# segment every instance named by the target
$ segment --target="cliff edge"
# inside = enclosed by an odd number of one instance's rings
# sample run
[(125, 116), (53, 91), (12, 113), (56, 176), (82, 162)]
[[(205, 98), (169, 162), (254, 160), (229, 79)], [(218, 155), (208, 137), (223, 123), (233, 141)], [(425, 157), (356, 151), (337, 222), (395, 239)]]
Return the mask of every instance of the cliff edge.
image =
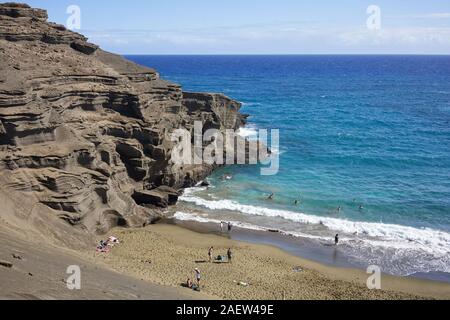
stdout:
[(105, 52), (81, 35), (68, 30), (64, 26), (47, 22), (47, 11), (32, 8), (23, 4), (5, 3), (0, 6), (0, 198), (4, 200), (0, 220), (19, 232), (25, 223), (50, 230), (53, 222), (63, 228), (70, 227), (90, 234), (103, 233), (115, 226), (141, 226), (159, 217), (160, 209), (177, 201), (178, 189), (191, 186), (205, 178), (216, 167), (207, 165), (179, 166), (171, 161), (172, 142), (169, 134), (176, 128), (186, 128), (192, 132), (195, 120), (203, 121), (204, 129), (236, 129), (243, 125), (244, 117), (239, 112), (240, 104), (221, 94), (183, 92), (179, 85), (163, 80), (155, 70), (134, 64), (117, 55)]

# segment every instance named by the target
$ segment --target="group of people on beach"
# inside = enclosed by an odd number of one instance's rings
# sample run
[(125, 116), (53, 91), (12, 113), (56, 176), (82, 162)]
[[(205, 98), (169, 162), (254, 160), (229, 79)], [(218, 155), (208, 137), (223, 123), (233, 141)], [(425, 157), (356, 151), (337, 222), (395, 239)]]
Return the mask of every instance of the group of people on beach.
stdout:
[[(186, 282), (186, 287), (195, 291), (200, 291), (200, 284), (202, 276), (201, 272), (198, 268), (194, 268), (194, 275), (195, 283), (190, 279), (192, 278), (188, 278)], [(231, 248), (228, 248), (226, 256), (227, 258), (228, 263), (232, 263), (233, 254)], [(215, 247), (211, 246), (208, 251), (208, 254), (209, 262), (213, 262), (213, 254), (214, 248)], [(224, 261), (224, 257), (223, 256), (219, 256), (214, 260), (219, 261)]]
[(196, 281), (196, 283), (192, 283), (194, 282), (189, 278), (187, 280), (186, 285), (189, 289), (193, 289), (195, 291), (199, 291), (200, 289), (201, 272), (200, 271), (198, 268), (195, 268), (194, 271), (194, 277)]
[(112, 247), (119, 244), (120, 243), (118, 239), (116, 237), (112, 236), (110, 236), (106, 241), (102, 240), (100, 240), (100, 241), (96, 248), (96, 251), (102, 253), (108, 253)]
[(232, 225), (231, 222), (227, 222), (221, 221), (220, 224), (220, 230), (222, 234), (224, 231), (224, 227), (226, 227), (228, 232), (229, 233), (230, 233), (232, 229)]
[[(232, 263), (232, 252), (231, 248), (228, 248), (226, 256), (227, 260), (228, 263)], [(213, 260), (213, 253), (214, 247), (211, 246), (208, 251), (208, 258), (209, 262), (212, 262)], [(222, 262), (226, 259), (223, 258), (225, 257), (220, 255), (215, 258), (215, 261)]]

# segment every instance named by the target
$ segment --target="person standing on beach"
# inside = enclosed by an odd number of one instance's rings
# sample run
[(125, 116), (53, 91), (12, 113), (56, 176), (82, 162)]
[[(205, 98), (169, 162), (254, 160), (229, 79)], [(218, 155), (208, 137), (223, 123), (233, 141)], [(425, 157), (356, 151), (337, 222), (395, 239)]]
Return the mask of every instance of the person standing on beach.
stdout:
[(193, 288), (193, 284), (190, 278), (188, 278), (186, 284), (187, 288), (192, 289)]
[(227, 251), (228, 262), (231, 263), (232, 263), (232, 252), (230, 247)]
[(228, 222), (228, 232), (230, 233), (232, 229), (232, 225), (231, 222)]
[(213, 249), (215, 249), (211, 246), (208, 251), (209, 262), (210, 262), (212, 261)]
[(340, 235), (336, 234), (335, 239), (335, 245), (338, 245), (339, 241), (339, 236)]
[(221, 221), (220, 224), (220, 230), (222, 234), (223, 232), (223, 221)]
[(194, 269), (195, 274), (195, 278), (197, 282), (198, 287), (200, 287), (201, 274), (199, 269), (197, 268)]

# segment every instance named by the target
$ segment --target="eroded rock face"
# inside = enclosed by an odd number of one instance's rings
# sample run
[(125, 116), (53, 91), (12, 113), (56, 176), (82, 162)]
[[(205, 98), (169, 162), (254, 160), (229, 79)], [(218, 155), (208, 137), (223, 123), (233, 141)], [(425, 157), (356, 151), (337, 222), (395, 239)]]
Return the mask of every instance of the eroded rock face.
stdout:
[(205, 165), (180, 166), (172, 163), (171, 152), (173, 145), (169, 136), (175, 128), (193, 129), (195, 120), (202, 120), (204, 128), (235, 129), (243, 124), (245, 118), (239, 114), (240, 104), (220, 94), (184, 93), (179, 85), (162, 80), (155, 70), (134, 64), (117, 55), (106, 52), (87, 42), (86, 37), (67, 30), (62, 26), (46, 22), (47, 16), (45, 11), (18, 4), (1, 4), (0, 9), (0, 169), (2, 173), (8, 172), (6, 184), (1, 187), (20, 193), (52, 209), (54, 213), (72, 225), (86, 228), (92, 232), (106, 232), (116, 225), (139, 226), (159, 216), (158, 211), (146, 205), (150, 204), (161, 207), (175, 203), (178, 188), (191, 186), (205, 178), (216, 167)]
[(157, 188), (152, 190), (136, 190), (132, 196), (135, 201), (141, 205), (158, 207), (162, 208), (166, 208), (171, 205), (174, 205), (178, 202), (179, 192), (176, 190), (167, 186), (161, 186)]

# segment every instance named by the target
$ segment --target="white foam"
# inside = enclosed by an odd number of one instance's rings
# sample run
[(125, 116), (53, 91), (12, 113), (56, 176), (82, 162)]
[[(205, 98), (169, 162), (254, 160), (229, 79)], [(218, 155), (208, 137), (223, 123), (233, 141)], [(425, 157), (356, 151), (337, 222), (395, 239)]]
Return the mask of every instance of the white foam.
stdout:
[(281, 155), (285, 153), (287, 151), (279, 151), (281, 150), (277, 147), (275, 147), (271, 146), (270, 149), (271, 153), (274, 155)]
[(261, 106), (261, 103), (253, 102), (239, 102), (243, 105), (241, 106), (248, 106), (246, 107), (251, 106)]
[[(221, 221), (219, 220), (193, 214), (178, 211), (174, 214), (172, 218), (182, 221), (190, 221), (202, 223), (209, 223), (220, 224)], [(261, 231), (265, 231), (267, 232), (275, 229), (272, 229), (238, 221), (228, 221), (227, 219), (226, 223), (230, 222), (233, 226), (244, 229), (250, 230)], [(306, 234), (298, 232), (294, 232), (281, 230), (276, 230), (281, 234), (292, 236), (324, 241), (329, 241), (329, 238), (311, 235)], [(348, 239), (343, 238), (345, 239), (341, 239), (342, 242), (344, 242)]]
[[(203, 191), (207, 190), (207, 187), (203, 187), (197, 186), (195, 187), (187, 188), (183, 190), (183, 197), (188, 197), (194, 193), (199, 191)], [(199, 184), (201, 184), (200, 182)]]
[(240, 204), (234, 201), (228, 200), (206, 200), (192, 195), (192, 190), (183, 195), (180, 200), (187, 202), (213, 210), (224, 210), (235, 211), (251, 215), (280, 218), (302, 224), (322, 225), (333, 231), (345, 233), (349, 235), (357, 234), (364, 237), (364, 240), (370, 242), (374, 245), (400, 249), (405, 249), (422, 250), (429, 254), (436, 256), (450, 256), (450, 234), (446, 232), (428, 228), (419, 228), (390, 224), (367, 222), (360, 222), (326, 217), (322, 217), (296, 212)]
[(248, 127), (242, 127), (237, 131), (237, 135), (238, 135), (243, 138), (249, 138), (256, 139), (258, 136), (258, 132), (256, 128)]
[[(174, 218), (181, 221), (192, 221), (202, 223), (209, 223), (220, 224), (222, 221), (215, 219), (207, 218), (200, 216), (183, 212), (177, 212), (173, 215), (173, 219)], [(245, 229), (252, 230), (261, 231), (265, 231), (268, 229), (254, 225), (241, 222), (237, 221), (226, 221), (227, 223), (229, 222), (234, 226)]]

